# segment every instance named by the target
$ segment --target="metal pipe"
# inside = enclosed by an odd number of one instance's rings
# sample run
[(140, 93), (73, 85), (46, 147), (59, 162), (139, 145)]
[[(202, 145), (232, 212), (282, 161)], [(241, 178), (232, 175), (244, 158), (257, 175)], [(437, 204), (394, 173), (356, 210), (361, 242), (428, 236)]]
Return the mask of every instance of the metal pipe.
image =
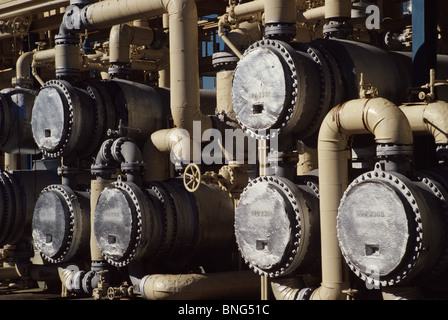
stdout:
[(225, 34), (224, 31), (224, 25), (226, 25), (226, 21), (228, 20), (228, 15), (226, 14), (219, 19), (218, 26), (218, 35), (232, 51), (238, 58), (241, 58), (242, 57), (242, 53), (236, 47), (228, 38)]
[(272, 292), (276, 300), (304, 300), (305, 296), (313, 289), (309, 289), (301, 277), (287, 277), (283, 278), (279, 278), (274, 278), (270, 279)]
[(173, 128), (169, 129), (165, 129), (159, 130), (155, 132), (151, 135), (151, 142), (159, 152), (165, 153), (169, 153), (172, 164), (179, 163), (182, 161), (185, 163), (190, 161), (190, 159), (195, 159), (199, 160), (201, 156), (201, 150), (200, 141), (194, 139), (190, 136), (184, 131), (177, 128)]
[(297, 12), (296, 18), (298, 23), (299, 22), (305, 22), (314, 20), (323, 19), (325, 18), (325, 6), (321, 6), (304, 11)]
[(270, 23), (282, 23), (295, 24), (296, 20), (296, 0), (264, 0), (265, 19), (265, 23), (269, 24)]
[(197, 8), (194, 0), (174, 0), (148, 1), (130, 0), (114, 1), (108, 0), (85, 6), (82, 10), (80, 18), (86, 27), (102, 27), (157, 15), (168, 13), (169, 17), (169, 40), (171, 69), (170, 67), (171, 79), (170, 86), (172, 90), (171, 99), (171, 109), (174, 122), (177, 127), (185, 129), (191, 134), (193, 130), (193, 121), (201, 121), (201, 127), (203, 131), (212, 127), (211, 119), (200, 112), (198, 61), (197, 43), (198, 39), (197, 20)]
[(130, 55), (129, 48), (131, 44), (140, 45), (150, 45), (154, 39), (154, 34), (152, 30), (153, 29), (141, 27), (131, 26), (127, 24), (120, 24), (112, 27), (110, 31), (110, 40), (109, 49), (110, 47), (109, 59), (111, 63), (130, 63)]
[(34, 54), (34, 52), (24, 52), (18, 59), (16, 63), (16, 78), (12, 80), (14, 81), (16, 85), (20, 86), (25, 85), (25, 86), (30, 88), (31, 86), (32, 81), (30, 77), (29, 70), (29, 68), (33, 60)]
[(236, 271), (234, 272), (226, 272), (203, 274), (158, 274), (148, 275), (143, 278), (140, 283), (140, 291), (144, 299), (153, 300), (176, 299), (214, 299), (233, 298), (231, 299), (254, 297), (259, 293), (260, 287), (259, 277), (251, 271)]
[(425, 103), (399, 106), (404, 113), (409, 121), (412, 129), (415, 133), (427, 133), (433, 136), (436, 144), (448, 144), (448, 103), (444, 101), (438, 101), (427, 104)]
[(264, 10), (265, 5), (265, 1), (263, 0), (259, 0), (257, 1), (253, 1), (238, 5), (232, 8), (233, 10), (230, 14), (231, 18), (241, 17), (249, 15), (255, 14)]
[(348, 184), (348, 160), (350, 156), (350, 150), (348, 144), (349, 137), (353, 135), (370, 133), (374, 134), (377, 143), (408, 145), (413, 143), (412, 131), (409, 123), (403, 112), (394, 103), (382, 98), (373, 99), (358, 99), (347, 102), (332, 109), (325, 118), (321, 126), (318, 139), (318, 156), (320, 199), (321, 231), (322, 261), (322, 285), (312, 293), (311, 299), (318, 299), (333, 300), (343, 298), (342, 291), (344, 285), (343, 276), (343, 264), (341, 251), (338, 245), (336, 222), (339, 203)]
[(112, 155), (117, 162), (121, 164), (121, 171), (126, 174), (127, 181), (132, 182), (141, 187), (142, 182), (142, 178), (144, 165), (143, 157), (141, 151), (137, 145), (131, 139), (127, 138), (119, 138), (114, 141), (111, 148)]
[(107, 180), (99, 178), (95, 180), (91, 180), (91, 186), (90, 209), (91, 216), (90, 249), (90, 257), (92, 262), (106, 262), (98, 246), (96, 239), (94, 235), (94, 222), (95, 210), (99, 197), (101, 193), (109, 184), (113, 182), (113, 180)]
[(342, 18), (350, 18), (351, 16), (351, 10), (352, 6), (351, 4), (352, 0), (325, 0), (325, 18), (327, 19)]

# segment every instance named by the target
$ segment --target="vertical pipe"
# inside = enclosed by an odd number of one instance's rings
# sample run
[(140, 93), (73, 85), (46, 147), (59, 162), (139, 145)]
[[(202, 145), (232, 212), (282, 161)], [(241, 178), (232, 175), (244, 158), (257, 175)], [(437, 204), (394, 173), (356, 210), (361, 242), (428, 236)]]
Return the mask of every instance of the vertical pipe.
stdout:
[(325, 3), (325, 19), (346, 18), (350, 18), (351, 16), (351, 0), (326, 0)]
[(296, 20), (296, 5), (295, 0), (264, 0), (265, 19), (265, 23), (269, 24), (272, 23), (284, 23), (295, 24)]
[(97, 180), (91, 180), (91, 195), (90, 199), (91, 217), (91, 233), (90, 244), (91, 262), (105, 262), (101, 252), (97, 244), (94, 234), (94, 218), (95, 210), (97, 203), (99, 197), (101, 193), (113, 180), (95, 179)]
[(350, 149), (347, 143), (351, 135), (371, 133), (375, 135), (375, 142), (385, 144), (412, 145), (413, 139), (411, 127), (404, 113), (394, 104), (383, 98), (360, 99), (347, 102), (332, 109), (327, 115), (322, 123), (319, 133), (318, 144), (318, 156), (321, 224), (322, 268), (322, 285), (312, 293), (311, 299), (321, 299), (325, 300), (342, 299), (342, 291), (345, 287), (343, 261), (337, 238), (337, 215), (340, 200), (348, 185), (348, 161), (350, 157)]
[(420, 86), (429, 83), (429, 79), (430, 69), (436, 69), (437, 61), (437, 0), (412, 0), (412, 66), (413, 86)]

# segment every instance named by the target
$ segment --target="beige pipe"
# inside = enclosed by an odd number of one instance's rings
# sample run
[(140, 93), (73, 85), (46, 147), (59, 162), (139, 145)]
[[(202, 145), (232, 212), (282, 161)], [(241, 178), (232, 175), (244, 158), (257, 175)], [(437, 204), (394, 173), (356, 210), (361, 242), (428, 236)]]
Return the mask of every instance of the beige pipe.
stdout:
[(259, 292), (260, 288), (259, 277), (251, 271), (237, 271), (233, 272), (227, 272), (204, 274), (156, 274), (145, 276), (140, 283), (140, 290), (143, 298), (150, 300), (185, 299), (191, 300), (206, 299), (236, 299), (240, 298), (247, 299), (254, 299)]
[[(170, 72), (169, 55), (167, 55), (166, 62), (166, 68), (163, 68), (165, 69), (159, 71), (159, 87), (165, 88), (169, 88), (170, 86)], [(168, 33), (169, 27), (169, 19), (168, 14), (164, 13), (162, 17), (162, 23), (164, 32)]]
[(226, 22), (228, 19), (228, 15), (226, 14), (219, 19), (218, 26), (218, 35), (232, 51), (238, 58), (241, 58), (243, 54), (239, 51), (236, 47), (228, 38), (225, 34), (224, 31), (224, 26), (228, 24)]
[(103, 27), (113, 24), (117, 24), (141, 18), (160, 15), (167, 12), (169, 16), (169, 25), (170, 67), (171, 109), (174, 122), (177, 127), (185, 129), (191, 134), (193, 129), (193, 121), (201, 121), (201, 127), (203, 131), (212, 128), (211, 119), (200, 112), (198, 52), (197, 47), (198, 39), (197, 20), (197, 8), (194, 0), (154, 0), (150, 1), (132, 0), (115, 1), (107, 0), (86, 6), (83, 11), (88, 22), (92, 27)]
[(325, 18), (325, 6), (321, 6), (304, 11), (297, 12), (297, 22), (306, 22)]
[(229, 13), (232, 18), (240, 18), (245, 16), (249, 16), (260, 12), (264, 10), (264, 6), (265, 6), (264, 0), (259, 0), (257, 1), (253, 1), (238, 5), (234, 7), (233, 8), (233, 12)]
[(31, 64), (33, 60), (34, 54), (34, 52), (26, 52), (19, 57), (16, 63), (16, 78), (19, 79), (29, 79), (29, 71), (28, 69)]
[(284, 278), (274, 278), (270, 280), (271, 284), (271, 288), (274, 296), (276, 300), (300, 300), (299, 294), (302, 289), (307, 289), (307, 285), (305, 283), (302, 278), (296, 277), (286, 277)]
[(74, 40), (72, 38), (71, 43), (67, 43), (61, 40), (56, 40), (55, 53), (55, 63), (56, 71), (61, 70), (65, 70), (65, 73), (70, 73), (68, 74), (74, 75), (81, 71), (82, 63), (82, 51), (80, 45), (74, 44)]
[(160, 152), (165, 154), (170, 153), (171, 162), (175, 163), (174, 159), (183, 159), (188, 162), (191, 159), (201, 159), (201, 150), (200, 141), (194, 139), (190, 136), (185, 131), (178, 128), (172, 128), (170, 129), (165, 129), (159, 130), (153, 133), (150, 138), (151, 142), (147, 142), (147, 148), (150, 148), (150, 144), (154, 145), (155, 148)]
[(400, 106), (400, 108), (404, 113), (409, 121), (409, 122), (414, 133), (426, 133), (433, 136), (436, 144), (448, 144), (448, 103), (444, 101), (437, 101), (427, 104), (424, 103)]
[(338, 18), (350, 18), (351, 16), (351, 9), (352, 7), (351, 0), (325, 0), (325, 18), (327, 19)]
[(105, 261), (101, 252), (98, 246), (94, 233), (94, 220), (95, 210), (97, 203), (99, 197), (101, 193), (109, 184), (113, 182), (112, 180), (107, 180), (98, 179), (94, 180), (91, 180), (91, 189), (90, 202), (91, 218), (90, 249), (91, 261)]
[(0, 267), (0, 280), (14, 280), (20, 278), (21, 276), (19, 272), (16, 268), (17, 267)]
[(335, 300), (343, 298), (342, 291), (344, 285), (343, 280), (343, 266), (342, 255), (338, 244), (336, 224), (339, 203), (348, 184), (348, 160), (350, 156), (348, 141), (350, 135), (371, 133), (375, 135), (375, 142), (380, 143), (401, 144), (410, 145), (413, 141), (412, 131), (409, 123), (403, 112), (394, 104), (383, 98), (360, 99), (347, 102), (334, 108), (328, 113), (321, 126), (318, 141), (318, 156), (321, 224), (322, 266), (322, 285), (312, 293), (311, 299)]
[(284, 23), (295, 24), (296, 20), (296, 0), (264, 0), (265, 20), (266, 23)]
[(55, 49), (53, 48), (54, 49), (49, 49), (40, 51), (36, 51), (34, 54), (33, 60), (33, 64), (37, 66), (41, 66), (49, 63), (53, 64), (55, 59)]
[(110, 47), (109, 59), (111, 63), (130, 63), (130, 44), (139, 45), (147, 45), (151, 44), (154, 39), (153, 31), (149, 28), (133, 26), (126, 24), (120, 24), (112, 27), (110, 32), (109, 49)]

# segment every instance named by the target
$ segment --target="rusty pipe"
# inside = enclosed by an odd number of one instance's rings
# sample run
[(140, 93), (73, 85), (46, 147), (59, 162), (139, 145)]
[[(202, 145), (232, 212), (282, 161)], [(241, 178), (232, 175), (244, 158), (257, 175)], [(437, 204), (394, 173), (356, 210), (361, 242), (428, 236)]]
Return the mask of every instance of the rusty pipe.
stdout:
[(336, 222), (339, 203), (348, 184), (348, 160), (350, 156), (348, 140), (351, 135), (373, 133), (377, 143), (408, 145), (413, 144), (413, 139), (411, 127), (404, 113), (394, 103), (382, 98), (374, 99), (360, 99), (349, 101), (332, 109), (327, 115), (321, 126), (318, 139), (318, 154), (320, 201), (321, 229), (322, 263), (322, 285), (312, 293), (311, 299), (335, 300), (343, 298), (342, 292), (343, 288), (343, 263), (341, 251), (338, 245)]

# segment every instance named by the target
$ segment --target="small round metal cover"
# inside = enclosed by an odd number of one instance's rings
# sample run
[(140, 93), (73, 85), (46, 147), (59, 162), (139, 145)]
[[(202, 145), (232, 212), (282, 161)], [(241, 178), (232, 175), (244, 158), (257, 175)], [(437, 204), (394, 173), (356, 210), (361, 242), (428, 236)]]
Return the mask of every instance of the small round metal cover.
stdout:
[(65, 258), (73, 237), (73, 225), (71, 225), (73, 217), (73, 207), (68, 206), (70, 201), (67, 199), (62, 189), (58, 190), (56, 186), (51, 186), (43, 190), (37, 201), (34, 210), (32, 221), (32, 234), (35, 248), (40, 252), (43, 258), (53, 263), (61, 262)]
[(138, 259), (145, 254), (149, 241), (147, 238), (148, 228), (148, 199), (136, 185), (132, 183), (119, 181), (114, 183), (103, 191), (100, 196), (95, 210), (94, 225), (94, 233), (99, 248), (106, 260), (111, 264), (118, 267), (123, 267)]
[(72, 95), (70, 91), (70, 87), (62, 81), (54, 81), (49, 82), (41, 89), (36, 98), (33, 106), (31, 122), (34, 140), (40, 149), (51, 154), (61, 149), (68, 141), (70, 134), (70, 130), (73, 117)]
[(235, 71), (232, 90), (232, 99), (237, 119), (244, 131), (258, 138), (266, 138), (263, 130), (276, 129), (282, 129), (287, 123), (293, 111), (297, 94), (297, 86), (296, 65), (293, 58), (294, 50), (285, 43), (280, 41), (264, 40), (256, 43), (247, 50), (239, 62)]
[(422, 239), (418, 201), (410, 184), (406, 183), (405, 178), (382, 171), (372, 171), (364, 174), (357, 178), (347, 189), (340, 203), (337, 219), (337, 235), (342, 253), (350, 268), (362, 279), (371, 285), (384, 286), (396, 284), (406, 278), (416, 263), (421, 247), (418, 242)]
[(301, 236), (301, 224), (299, 212), (303, 210), (301, 206), (304, 201), (294, 184), (286, 179), (275, 177), (260, 177), (251, 181), (242, 194), (236, 210), (235, 223), (235, 234), (237, 243), (244, 259), (253, 270), (261, 275), (276, 276), (287, 274), (293, 271), (299, 262), (294, 260), (299, 251)]

